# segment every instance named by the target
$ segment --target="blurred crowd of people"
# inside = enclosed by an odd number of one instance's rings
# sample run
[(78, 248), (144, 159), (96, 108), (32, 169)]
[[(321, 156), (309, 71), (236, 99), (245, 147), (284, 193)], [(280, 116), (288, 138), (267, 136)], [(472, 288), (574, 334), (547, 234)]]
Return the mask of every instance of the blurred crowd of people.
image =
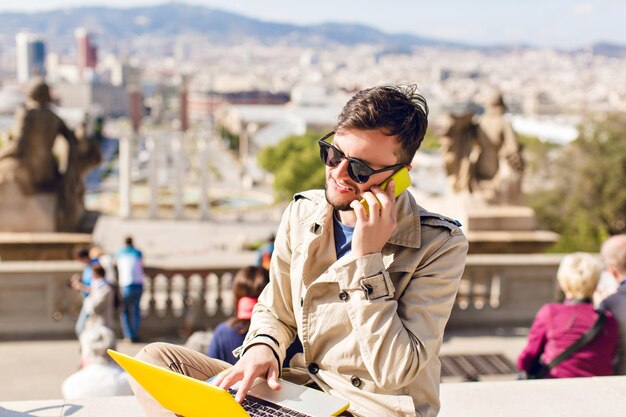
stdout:
[[(556, 278), (564, 297), (563, 302), (544, 305), (538, 312), (529, 332), (527, 344), (518, 358), (517, 366), (529, 378), (561, 378), (614, 375), (626, 375), (626, 234), (610, 237), (603, 245), (599, 257), (588, 253), (576, 253), (565, 255), (560, 264)], [(78, 250), (75, 258), (85, 264), (82, 274), (71, 277), (71, 285), (85, 297), (76, 325), (81, 350), (81, 369), (63, 383), (62, 390), (65, 398), (120, 395), (132, 395), (127, 374), (111, 361), (105, 351), (116, 348), (115, 321), (118, 315), (124, 339), (134, 342), (139, 341), (140, 319), (140, 302), (143, 291), (143, 254), (135, 247), (132, 237), (126, 237), (123, 248), (113, 255), (106, 254), (98, 247)], [(204, 344), (196, 344), (195, 349), (211, 357), (233, 364), (238, 360), (232, 352), (242, 344), (248, 330), (253, 310), (262, 291), (269, 282), (269, 259), (272, 253), (273, 238), (259, 249), (258, 264), (244, 267), (235, 274), (232, 281), (232, 293), (235, 309), (232, 317), (221, 323), (211, 332), (205, 332), (208, 342)], [(288, 367), (291, 360), (302, 352), (301, 342), (297, 338), (289, 349), (283, 366)]]
[(113, 255), (107, 254), (99, 247), (81, 248), (76, 251), (74, 258), (84, 264), (82, 273), (73, 275), (70, 279), (71, 287), (82, 294), (83, 300), (81, 309), (76, 323), (75, 330), (80, 342), (81, 361), (78, 371), (67, 378), (62, 385), (63, 396), (67, 399), (121, 395), (132, 395), (127, 376), (109, 357), (107, 350), (116, 348), (116, 318), (118, 314), (124, 339), (133, 342), (138, 342), (141, 318), (140, 309), (140, 301), (143, 290), (143, 254), (134, 245), (133, 238), (129, 236), (125, 238), (123, 247)]

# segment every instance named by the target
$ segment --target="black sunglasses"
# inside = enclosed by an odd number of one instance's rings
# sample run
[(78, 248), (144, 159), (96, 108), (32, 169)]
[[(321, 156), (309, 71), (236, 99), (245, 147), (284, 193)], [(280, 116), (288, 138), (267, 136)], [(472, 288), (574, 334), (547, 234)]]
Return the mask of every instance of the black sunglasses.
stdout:
[(397, 164), (376, 170), (372, 168), (360, 160), (348, 157), (340, 150), (325, 140), (327, 139), (336, 133), (333, 131), (328, 134), (319, 140), (320, 152), (320, 156), (323, 162), (328, 166), (332, 168), (337, 167), (343, 158), (348, 161), (348, 173), (351, 179), (360, 184), (366, 183), (372, 175), (386, 171), (397, 170), (406, 165), (404, 164)]

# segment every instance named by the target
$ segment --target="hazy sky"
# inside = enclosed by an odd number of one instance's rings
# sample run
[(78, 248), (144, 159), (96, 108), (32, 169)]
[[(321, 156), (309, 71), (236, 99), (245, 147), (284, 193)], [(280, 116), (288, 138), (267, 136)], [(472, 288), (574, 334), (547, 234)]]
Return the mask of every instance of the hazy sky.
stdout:
[[(187, 3), (201, 4), (269, 21), (308, 24), (331, 22), (363, 23), (390, 33), (410, 33), (423, 36), (481, 44), (524, 42), (536, 45), (556, 46), (568, 48), (582, 46), (598, 41), (610, 41), (626, 45), (626, 1), (616, 0), (579, 1), (575, 0), (432, 0), (323, 0), (305, 1), (283, 0), (186, 0)], [(38, 11), (90, 5), (106, 5), (112, 7), (132, 7), (165, 2), (157, 0), (0, 0), (0, 11)]]

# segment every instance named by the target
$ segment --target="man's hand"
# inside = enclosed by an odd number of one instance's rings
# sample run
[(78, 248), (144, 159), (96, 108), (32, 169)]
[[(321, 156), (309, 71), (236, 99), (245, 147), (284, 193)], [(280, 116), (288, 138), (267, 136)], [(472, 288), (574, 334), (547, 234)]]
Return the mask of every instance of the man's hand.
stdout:
[(261, 377), (266, 379), (270, 388), (278, 391), (281, 387), (278, 381), (279, 372), (277, 360), (272, 349), (268, 346), (264, 344), (258, 344), (249, 348), (235, 365), (219, 374), (215, 380), (215, 385), (223, 389), (229, 389), (232, 385), (238, 381), (242, 381), (235, 398), (236, 402), (241, 402), (247, 394), (252, 385), (257, 377)]
[(70, 287), (76, 290), (82, 290), (82, 284), (80, 280), (80, 277), (76, 274), (74, 274), (70, 279)]
[(382, 248), (389, 239), (397, 226), (395, 198), (394, 199), (395, 182), (391, 180), (384, 191), (378, 186), (372, 187), (370, 191), (364, 193), (363, 196), (367, 202), (369, 207), (369, 215), (363, 206), (358, 200), (354, 200), (349, 206), (354, 210), (357, 219), (352, 239), (352, 252), (357, 256), (364, 256), (369, 254), (381, 252)]

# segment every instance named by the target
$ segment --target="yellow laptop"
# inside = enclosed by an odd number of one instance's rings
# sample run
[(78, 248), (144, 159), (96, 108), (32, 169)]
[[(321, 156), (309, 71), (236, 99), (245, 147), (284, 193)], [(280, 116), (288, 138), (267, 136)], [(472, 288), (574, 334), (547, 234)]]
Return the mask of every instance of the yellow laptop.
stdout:
[(201, 381), (139, 360), (113, 350), (108, 350), (109, 355), (137, 381), (149, 393), (164, 407), (180, 415), (187, 417), (220, 417), (275, 416), (298, 417), (325, 417), (338, 415), (349, 407), (349, 402), (343, 399), (337, 398), (318, 390), (281, 380), (281, 389), (277, 391), (271, 390), (265, 380), (258, 378), (241, 405), (234, 398), (235, 391), (222, 389), (213, 385), (208, 381)]

